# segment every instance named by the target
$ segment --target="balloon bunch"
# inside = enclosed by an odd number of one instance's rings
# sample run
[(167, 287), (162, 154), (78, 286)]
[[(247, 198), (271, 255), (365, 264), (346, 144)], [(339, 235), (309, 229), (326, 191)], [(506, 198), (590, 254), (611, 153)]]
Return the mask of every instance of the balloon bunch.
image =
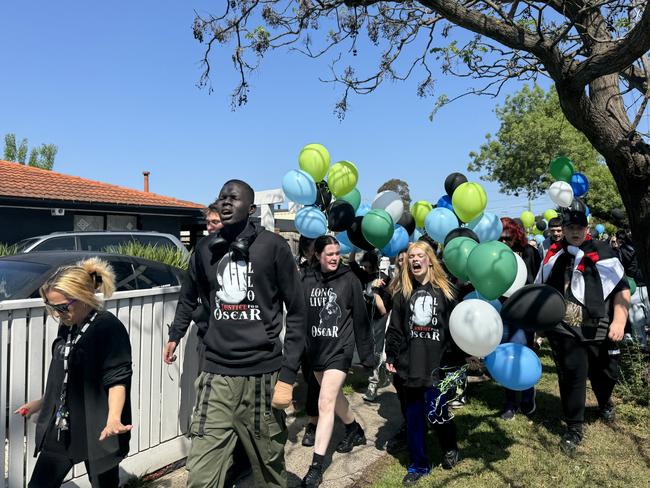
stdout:
[(566, 157), (562, 156), (554, 159), (550, 164), (550, 173), (556, 181), (551, 184), (547, 192), (552, 201), (559, 207), (583, 212), (589, 217), (589, 209), (581, 199), (586, 195), (589, 189), (589, 182), (586, 176), (582, 173), (575, 171), (572, 161)]

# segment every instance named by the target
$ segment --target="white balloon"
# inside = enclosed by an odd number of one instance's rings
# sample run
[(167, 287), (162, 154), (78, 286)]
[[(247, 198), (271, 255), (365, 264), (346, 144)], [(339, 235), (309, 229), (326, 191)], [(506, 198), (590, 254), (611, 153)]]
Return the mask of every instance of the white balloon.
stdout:
[(557, 205), (561, 207), (569, 207), (573, 201), (574, 197), (573, 189), (568, 182), (562, 181), (555, 181), (549, 188), (547, 192), (552, 201)]
[(484, 357), (494, 351), (501, 341), (503, 333), (503, 325), (500, 315), (490, 303), (479, 299), (469, 299), (461, 302), (453, 309), (449, 321), (449, 327), (452, 338), (461, 350), (473, 356)]
[(372, 209), (384, 209), (392, 218), (394, 223), (397, 223), (403, 214), (404, 206), (403, 202), (398, 193), (387, 190), (377, 194), (372, 204)]
[(521, 288), (526, 285), (526, 282), (528, 273), (526, 265), (522, 258), (516, 253), (514, 253), (515, 257), (517, 261), (517, 273), (515, 279), (513, 283), (507, 291), (503, 293), (503, 296), (510, 297), (513, 293)]

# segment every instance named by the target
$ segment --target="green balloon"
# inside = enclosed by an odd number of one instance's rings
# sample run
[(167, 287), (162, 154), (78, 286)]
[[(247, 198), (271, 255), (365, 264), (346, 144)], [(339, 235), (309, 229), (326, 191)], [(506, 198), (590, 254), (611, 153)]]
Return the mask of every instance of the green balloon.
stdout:
[(574, 172), (574, 168), (573, 164), (569, 158), (562, 156), (553, 160), (550, 165), (550, 171), (555, 180), (560, 181), (570, 182)]
[(467, 237), (458, 237), (449, 241), (444, 248), (443, 260), (449, 272), (461, 280), (468, 281), (469, 279), (467, 272), (467, 264), (469, 256), (474, 249), (479, 244), (474, 240)]
[(467, 263), (467, 270), (469, 279), (480, 295), (490, 300), (497, 299), (510, 288), (517, 275), (517, 261), (513, 252), (507, 245), (498, 241), (489, 241), (476, 246), (469, 256)]
[(411, 207), (411, 213), (415, 221), (417, 227), (421, 229), (424, 228), (424, 222), (428, 214), (433, 208), (432, 204), (424, 200), (421, 200), (414, 203)]
[(308, 144), (302, 148), (299, 157), (299, 168), (312, 176), (315, 182), (319, 182), (323, 180), (327, 174), (330, 164), (330, 155), (326, 148), (320, 144)]
[(364, 238), (377, 249), (381, 249), (389, 243), (393, 235), (394, 229), (394, 224), (392, 218), (385, 210), (379, 209), (372, 209), (363, 218), (361, 228)]
[(630, 295), (634, 295), (637, 289), (637, 285), (634, 279), (628, 276), (629, 277), (627, 277), (630, 289)]
[(348, 161), (339, 161), (330, 168), (328, 176), (328, 185), (332, 194), (338, 198), (343, 196), (351, 192), (356, 187), (358, 179), (358, 170), (352, 162)]
[(486, 207), (487, 203), (487, 196), (485, 191), (481, 185), (477, 183), (467, 182), (460, 185), (454, 192), (452, 198), (452, 206), (457, 216), (464, 222), (470, 222), (482, 214)]
[(520, 218), (526, 229), (528, 229), (534, 226), (535, 224), (535, 217), (533, 213), (529, 211), (525, 211), (521, 213)]
[(544, 212), (543, 216), (544, 218), (547, 222), (554, 218), (558, 217), (558, 214), (556, 210), (552, 209), (548, 209)]
[(361, 195), (358, 189), (355, 188), (350, 192), (338, 198), (338, 200), (342, 200), (346, 201), (352, 205), (355, 211), (359, 208), (361, 201)]

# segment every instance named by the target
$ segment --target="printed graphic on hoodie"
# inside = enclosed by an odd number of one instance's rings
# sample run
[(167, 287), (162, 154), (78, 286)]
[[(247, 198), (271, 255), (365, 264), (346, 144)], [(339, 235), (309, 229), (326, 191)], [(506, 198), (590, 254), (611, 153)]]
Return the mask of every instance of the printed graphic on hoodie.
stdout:
[(409, 323), (410, 329), (410, 337), (413, 339), (427, 339), (436, 341), (440, 341), (440, 335), (438, 327), (438, 305), (437, 298), (430, 295), (428, 291), (421, 289), (413, 293), (409, 302), (410, 311), (411, 311)]
[(254, 271), (251, 263), (240, 259), (234, 260), (231, 251), (223, 256), (217, 267), (217, 280), (219, 287), (215, 295), (215, 309), (214, 316), (216, 320), (261, 320), (260, 308), (255, 302), (255, 294), (252, 277)]
[(342, 314), (341, 309), (337, 301), (337, 294), (330, 288), (315, 288), (311, 290), (310, 303), (310, 307), (320, 307), (319, 316), (319, 322), (318, 326), (312, 326), (311, 331), (312, 337), (338, 337), (338, 324)]

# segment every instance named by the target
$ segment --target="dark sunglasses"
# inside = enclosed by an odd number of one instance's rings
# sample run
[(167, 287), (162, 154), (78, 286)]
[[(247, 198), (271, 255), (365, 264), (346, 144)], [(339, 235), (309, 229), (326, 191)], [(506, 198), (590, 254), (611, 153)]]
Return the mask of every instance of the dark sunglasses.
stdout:
[(513, 240), (513, 236), (509, 235), (503, 235), (499, 237), (499, 240), (500, 242), (511, 241)]
[(46, 308), (52, 313), (52, 312), (56, 312), (60, 314), (64, 314), (68, 312), (69, 310), (69, 306), (75, 303), (77, 301), (73, 299), (65, 303), (59, 304), (52, 304), (46, 301), (45, 304)]

